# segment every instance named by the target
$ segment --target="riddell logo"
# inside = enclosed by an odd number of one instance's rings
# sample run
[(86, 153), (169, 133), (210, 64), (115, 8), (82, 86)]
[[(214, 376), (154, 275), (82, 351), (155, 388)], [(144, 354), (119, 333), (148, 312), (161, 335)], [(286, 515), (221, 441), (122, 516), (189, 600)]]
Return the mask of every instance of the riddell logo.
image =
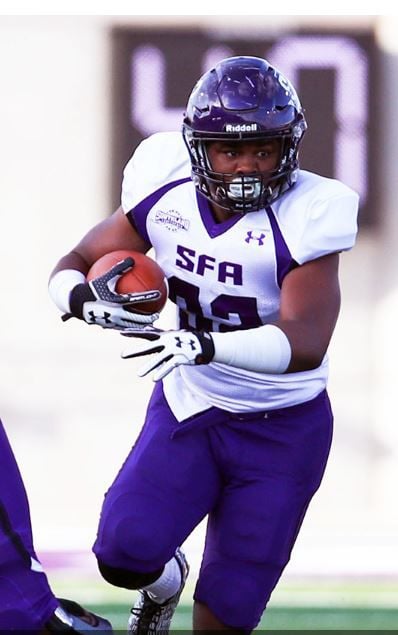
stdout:
[(256, 123), (251, 123), (253, 124), (226, 124), (225, 129), (226, 132), (254, 132), (258, 130), (258, 127)]

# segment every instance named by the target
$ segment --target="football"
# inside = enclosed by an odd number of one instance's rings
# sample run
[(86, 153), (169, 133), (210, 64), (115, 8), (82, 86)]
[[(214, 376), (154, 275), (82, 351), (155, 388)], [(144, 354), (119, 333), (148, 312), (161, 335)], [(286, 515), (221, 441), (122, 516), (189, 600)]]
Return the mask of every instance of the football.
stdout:
[(117, 250), (104, 255), (92, 265), (87, 275), (87, 281), (102, 275), (112, 267), (129, 256), (134, 260), (134, 264), (133, 268), (122, 275), (117, 282), (115, 290), (119, 293), (131, 293), (154, 290), (160, 291), (160, 297), (154, 300), (136, 303), (129, 308), (132, 312), (136, 311), (149, 314), (161, 311), (165, 306), (168, 296), (168, 289), (166, 277), (163, 271), (156, 261), (146, 255), (139, 252), (128, 250)]

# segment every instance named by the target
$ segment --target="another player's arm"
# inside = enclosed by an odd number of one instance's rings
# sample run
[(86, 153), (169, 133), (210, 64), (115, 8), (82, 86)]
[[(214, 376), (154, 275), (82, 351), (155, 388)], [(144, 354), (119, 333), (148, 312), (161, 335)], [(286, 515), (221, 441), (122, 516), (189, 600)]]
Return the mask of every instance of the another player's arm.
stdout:
[(107, 253), (117, 250), (132, 250), (139, 251), (143, 253), (147, 252), (150, 246), (143, 240), (133, 227), (125, 215), (120, 206), (113, 214), (93, 227), (68, 254), (64, 255), (59, 261), (51, 274), (50, 279), (59, 271), (67, 269), (73, 269), (81, 272), (86, 275), (89, 269), (94, 262)]
[(339, 253), (333, 253), (306, 263), (292, 270), (285, 278), (282, 285), (280, 304), (280, 319), (274, 324), (286, 334), (291, 348), (291, 359), (286, 372), (295, 372), (313, 369), (320, 365), (329, 345), (336, 324), (340, 308), (340, 290), (338, 274), (339, 260)]

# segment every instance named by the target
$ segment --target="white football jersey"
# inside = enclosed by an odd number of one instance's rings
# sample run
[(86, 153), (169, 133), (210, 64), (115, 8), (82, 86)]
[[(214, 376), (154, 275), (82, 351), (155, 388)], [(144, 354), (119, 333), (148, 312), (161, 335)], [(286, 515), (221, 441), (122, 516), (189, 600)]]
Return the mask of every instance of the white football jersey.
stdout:
[[(224, 223), (215, 223), (208, 200), (198, 194), (192, 182), (190, 159), (180, 132), (157, 133), (142, 142), (125, 168), (122, 190), (122, 207), (140, 234), (154, 249), (157, 260), (168, 278), (171, 300), (176, 303), (179, 313), (179, 327), (219, 331), (252, 328), (278, 319), (281, 286), (285, 275), (294, 267), (329, 253), (350, 249), (354, 243), (357, 230), (358, 195), (341, 182), (301, 170), (296, 185), (269, 208), (243, 215), (234, 214)], [(261, 411), (289, 406), (311, 400), (324, 389), (327, 382), (328, 366), (326, 357), (320, 367), (311, 371), (274, 375), (248, 371), (218, 363), (200, 366), (179, 366), (164, 379), (165, 394), (171, 408), (180, 421), (212, 406), (235, 412)]]

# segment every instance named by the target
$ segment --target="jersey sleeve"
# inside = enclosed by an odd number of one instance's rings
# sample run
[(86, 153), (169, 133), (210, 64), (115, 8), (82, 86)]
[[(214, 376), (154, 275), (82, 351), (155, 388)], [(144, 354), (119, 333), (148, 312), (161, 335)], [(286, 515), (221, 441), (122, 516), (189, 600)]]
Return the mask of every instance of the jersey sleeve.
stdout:
[(359, 198), (356, 192), (338, 182), (333, 182), (332, 191), (325, 191), (324, 187), (321, 192), (315, 192), (309, 201), (303, 218), (300, 230), (296, 236), (292, 246), (292, 255), (296, 262), (300, 264), (326, 255), (330, 253), (348, 250), (354, 246), (358, 229), (357, 222)]
[(132, 212), (137, 205), (171, 182), (183, 178), (190, 177), (190, 167), (189, 156), (181, 133), (175, 132), (165, 132), (152, 135), (140, 143), (123, 171), (123, 175), (121, 199), (121, 205), (125, 214)]

